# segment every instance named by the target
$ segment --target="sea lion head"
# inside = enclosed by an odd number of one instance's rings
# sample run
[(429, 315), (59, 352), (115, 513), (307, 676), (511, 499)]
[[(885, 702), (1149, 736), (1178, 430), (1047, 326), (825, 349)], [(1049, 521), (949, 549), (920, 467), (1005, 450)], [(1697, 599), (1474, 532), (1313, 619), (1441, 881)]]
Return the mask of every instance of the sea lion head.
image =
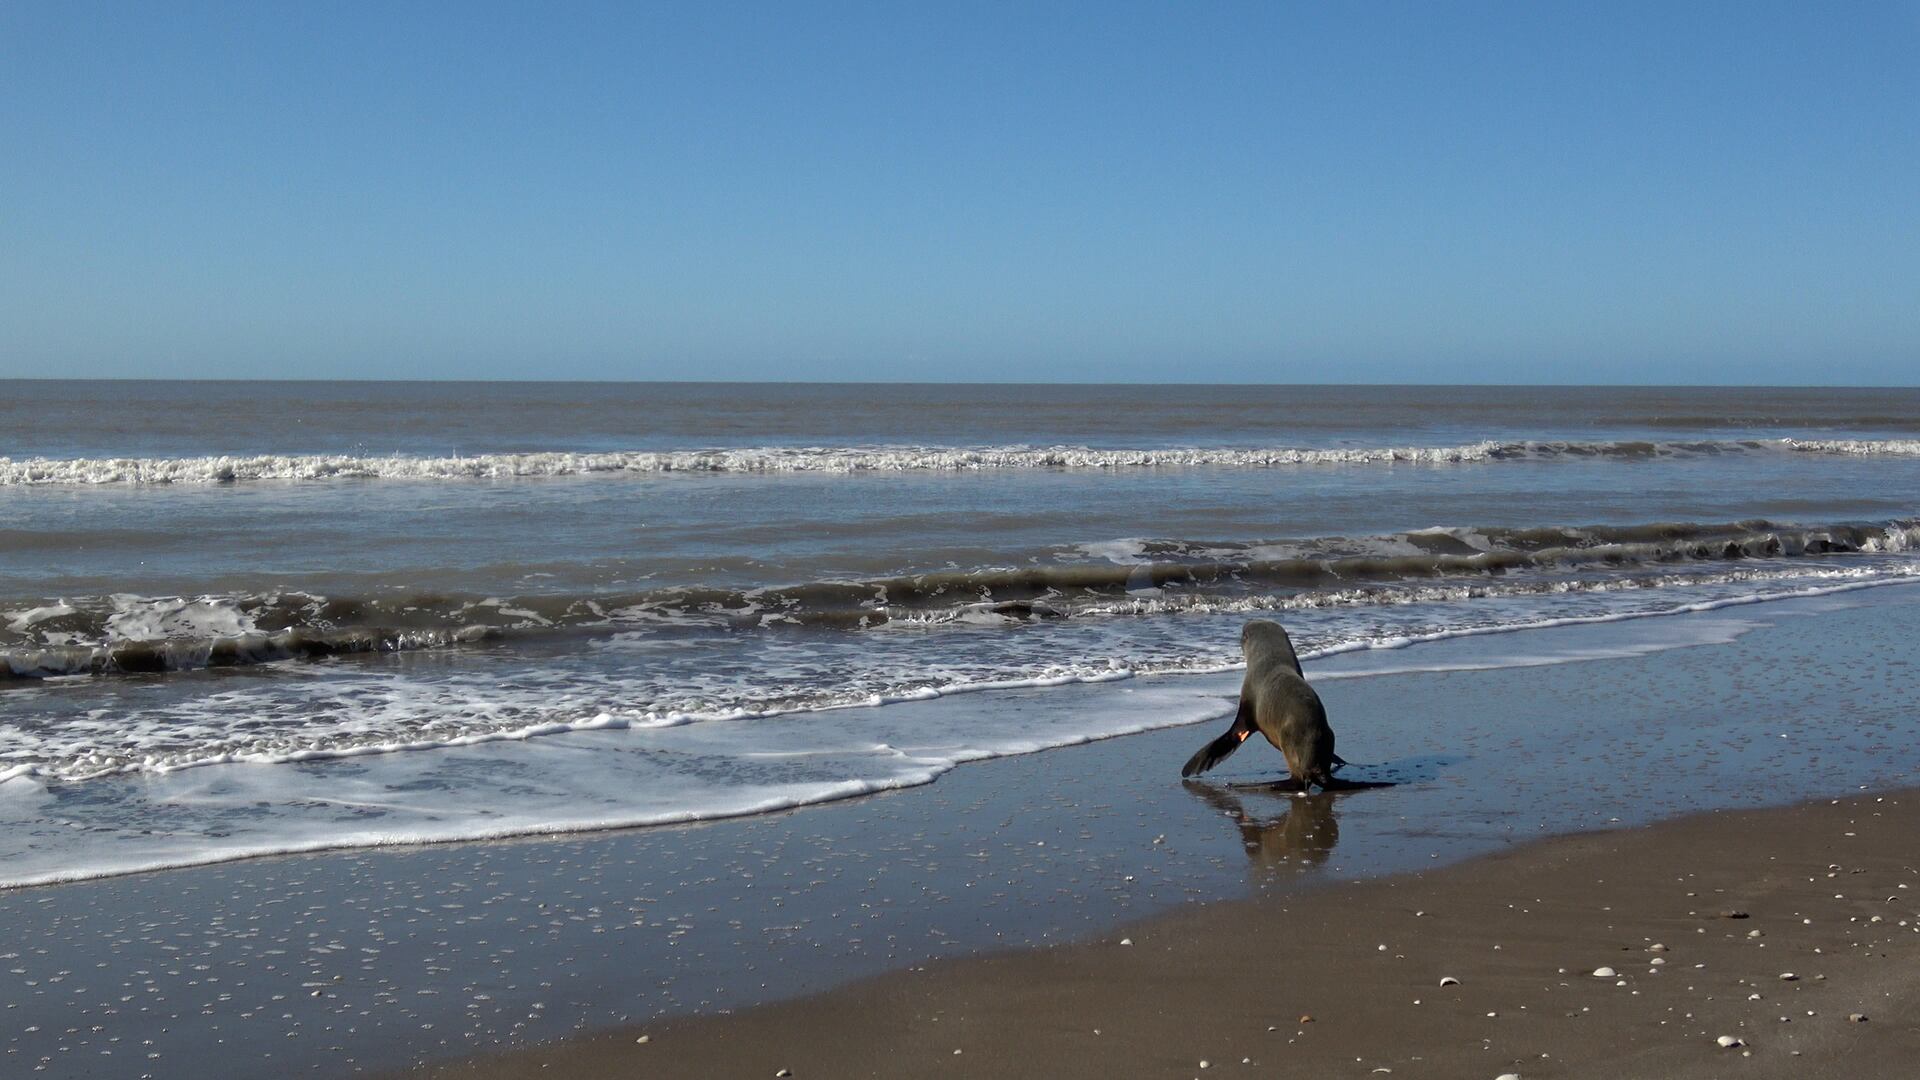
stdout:
[(1251, 620), (1244, 625), (1241, 635), (1241, 645), (1244, 654), (1251, 663), (1258, 658), (1274, 656), (1298, 671), (1299, 663), (1289, 635), (1279, 623), (1269, 620)]
[(1243, 650), (1256, 642), (1269, 641), (1284, 645), (1291, 651), (1291, 641), (1284, 628), (1276, 621), (1259, 619), (1248, 621), (1243, 627), (1241, 634), (1241, 643)]

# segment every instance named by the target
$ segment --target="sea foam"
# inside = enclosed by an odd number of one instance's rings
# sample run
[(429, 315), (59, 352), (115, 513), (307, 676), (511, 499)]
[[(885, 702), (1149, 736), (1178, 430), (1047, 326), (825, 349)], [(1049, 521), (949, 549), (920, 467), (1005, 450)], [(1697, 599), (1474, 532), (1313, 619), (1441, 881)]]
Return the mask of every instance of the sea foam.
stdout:
[[(957, 698), (945, 695), (814, 716), (799, 724), (771, 716), (727, 724), (621, 727), (598, 717), (574, 729), (517, 741), (465, 741), (428, 753), (374, 754), (325, 769), (265, 768), (235, 763), (157, 774), (69, 799), (17, 768), (0, 770), (0, 889), (275, 854), (574, 832), (709, 820), (806, 806), (927, 783), (968, 762), (1032, 753), (1227, 716), (1238, 681), (1231, 664), (1210, 673), (1129, 681), (1122, 685), (1007, 685)], [(1367, 650), (1321, 650), (1305, 656), (1314, 679), (1586, 661), (1731, 640), (1764, 622), (1754, 615), (1723, 611), (1786, 596), (1703, 601), (1644, 615), (1686, 615), (1643, 624), (1630, 634), (1610, 633), (1607, 626), (1628, 616), (1554, 619), (1535, 625), (1452, 631), (1417, 639), (1383, 639)], [(1501, 646), (1451, 651), (1452, 641), (1494, 634), (1507, 636)], [(1848, 588), (1796, 590), (1802, 600)], [(145, 826), (164, 818), (167, 830)]]
[(1436, 446), (1103, 448), (1084, 446), (931, 447), (927, 446), (768, 447), (649, 451), (501, 453), (466, 456), (257, 455), (168, 458), (0, 458), (0, 485), (213, 484), (249, 481), (410, 480), (419, 481), (524, 479), (675, 472), (834, 473), (1031, 469), (1256, 468), (1329, 465), (1470, 464), (1500, 461), (1606, 457), (1639, 458), (1766, 452), (1920, 456), (1920, 440), (1753, 439), (1673, 441), (1482, 441)]

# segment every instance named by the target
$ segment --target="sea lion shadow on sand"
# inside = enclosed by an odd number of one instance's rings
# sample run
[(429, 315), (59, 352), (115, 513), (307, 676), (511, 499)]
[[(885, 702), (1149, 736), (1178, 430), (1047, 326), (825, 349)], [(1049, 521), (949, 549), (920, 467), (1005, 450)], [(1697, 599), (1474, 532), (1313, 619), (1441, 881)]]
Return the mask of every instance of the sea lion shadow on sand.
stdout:
[[(1365, 770), (1360, 776), (1347, 775), (1332, 777), (1332, 784), (1323, 790), (1338, 792), (1388, 787), (1435, 780), (1454, 766), (1469, 759), (1469, 755), (1427, 754), (1394, 759), (1385, 762), (1368, 764), (1341, 762), (1336, 771)], [(1218, 780), (1214, 782), (1236, 790), (1254, 792), (1299, 793), (1302, 786), (1288, 775), (1275, 779)], [(1202, 782), (1189, 780), (1188, 785), (1197, 789)]]

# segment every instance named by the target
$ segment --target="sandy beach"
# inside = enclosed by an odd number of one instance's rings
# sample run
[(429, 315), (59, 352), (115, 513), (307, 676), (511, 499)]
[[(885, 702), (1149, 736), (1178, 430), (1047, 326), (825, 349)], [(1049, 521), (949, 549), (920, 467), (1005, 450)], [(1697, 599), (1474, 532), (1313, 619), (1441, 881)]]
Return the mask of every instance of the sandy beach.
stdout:
[(1443, 870), (1254, 901), (1218, 903), (1131, 925), (1077, 946), (956, 961), (874, 979), (835, 992), (730, 1016), (658, 1024), (410, 1074), (437, 1077), (787, 1076), (1265, 1076), (1780, 1077), (1909, 1075), (1920, 1038), (1913, 1007), (1920, 1002), (1920, 880), (1911, 842), (1920, 826), (1920, 792), (1908, 791), (1771, 810), (1713, 813), (1654, 827), (1556, 839)]

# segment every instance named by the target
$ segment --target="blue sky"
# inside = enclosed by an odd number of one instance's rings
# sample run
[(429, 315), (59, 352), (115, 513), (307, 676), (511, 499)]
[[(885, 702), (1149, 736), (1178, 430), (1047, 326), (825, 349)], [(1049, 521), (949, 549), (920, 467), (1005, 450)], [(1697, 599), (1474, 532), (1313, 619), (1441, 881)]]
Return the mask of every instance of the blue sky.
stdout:
[(0, 20), (0, 375), (203, 377), (1825, 383), (1912, 383), (1920, 361), (1920, 3), (1774, 4), (526, 4), (85, 4), (9, 2)]

